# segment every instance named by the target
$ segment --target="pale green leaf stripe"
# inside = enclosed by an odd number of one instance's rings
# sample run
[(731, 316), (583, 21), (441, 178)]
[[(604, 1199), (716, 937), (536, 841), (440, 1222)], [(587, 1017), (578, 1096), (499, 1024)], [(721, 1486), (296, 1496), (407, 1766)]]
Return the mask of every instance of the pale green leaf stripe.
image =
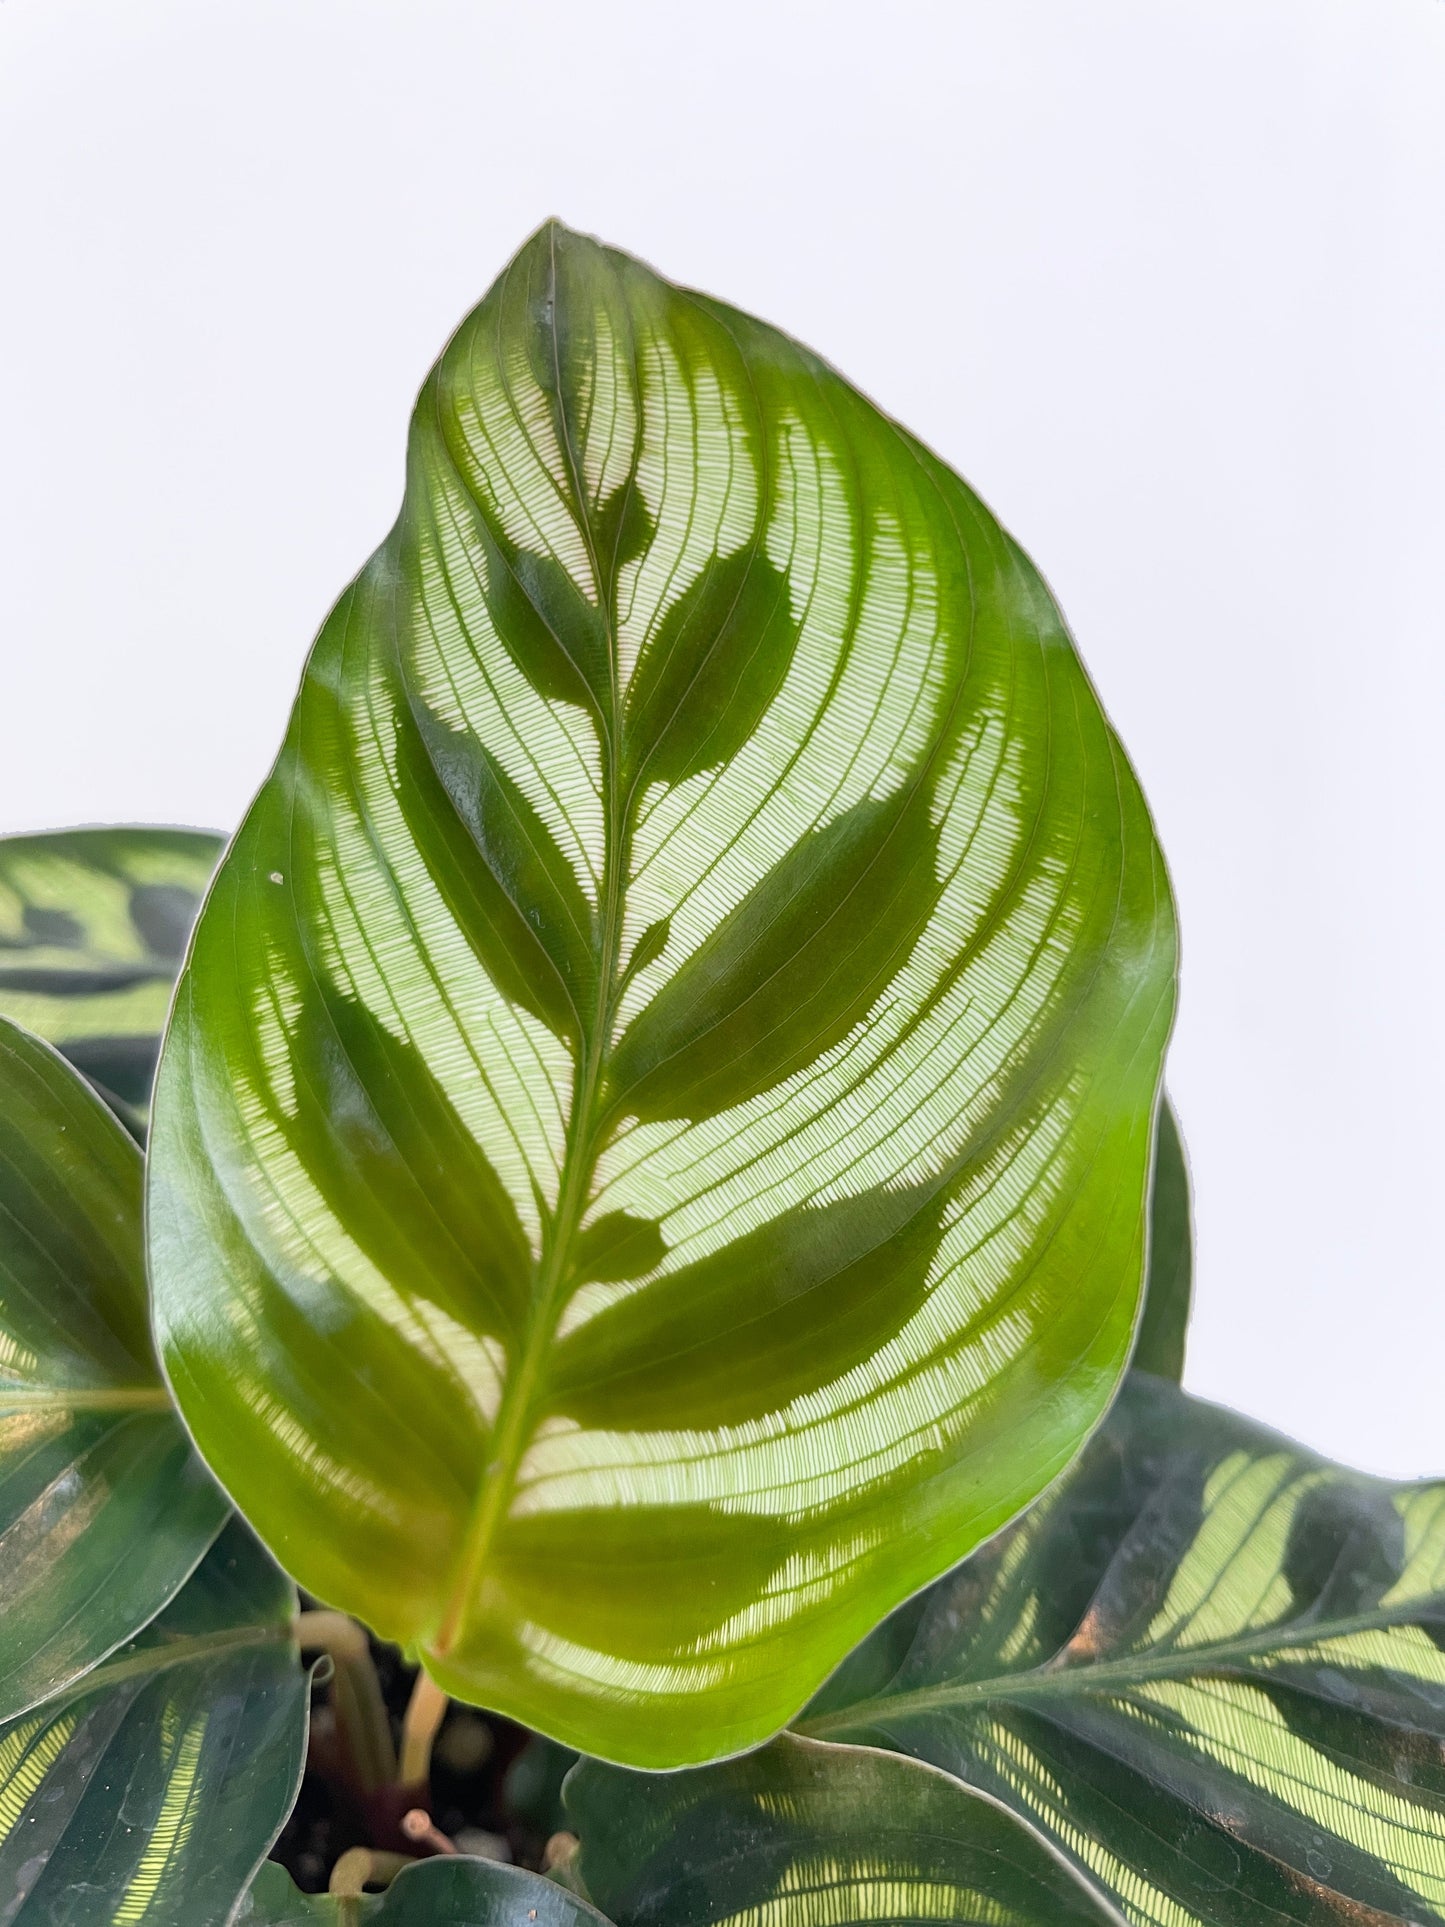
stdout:
[(291, 1632), (296, 1594), (240, 1523), (231, 1524), (190, 1582), (155, 1623), (66, 1694), (0, 1729), (0, 1919), (9, 1927), (227, 1927), (294, 1802), (304, 1762), (309, 1688)]
[(1175, 982), (1172, 902), (1144, 803), (1039, 576), (959, 479), (803, 348), (584, 239), (549, 227), (528, 245), (450, 344), (417, 404), (401, 519), (323, 628), (277, 765), (219, 873), (178, 998), (158, 1088), (150, 1215), (156, 1317), (170, 1379), (212, 1466), (304, 1583), (413, 1645), (442, 1684), (593, 1752), (650, 1765), (712, 1757), (773, 1732), (879, 1614), (1006, 1520), (1070, 1459), (1122, 1372), (1138, 1305), (1149, 1137)]
[(1445, 1921), (1445, 1482), (1397, 1486), (1335, 1467), (1240, 1417), (1194, 1401), (1159, 1380), (1135, 1374), (1078, 1467), (1017, 1525), (879, 1628), (819, 1696), (798, 1727), (814, 1736), (874, 1741), (915, 1754), (1000, 1797), (1056, 1842), (1139, 1927), (1263, 1927), (1278, 1921), (1362, 1927)]
[(202, 894), (219, 857), (222, 839), (211, 832), (121, 825), (0, 837), (0, 1012), (55, 1045), (98, 1086), (124, 1117), (143, 1119), (174, 980)]
[(227, 1503), (191, 1447), (158, 1371), (148, 1325), (141, 1222), (142, 1160), (134, 1142), (73, 1068), (48, 1045), (0, 1017), (0, 1721), (63, 1689), (152, 1618), (187, 1579), (226, 1520)]
[(1121, 1915), (1083, 1882), (1064, 1859), (999, 1803), (922, 1764), (874, 1749), (811, 1742), (786, 1736), (760, 1752), (710, 1768), (668, 1777), (630, 1774), (589, 1761), (574, 1769), (565, 1786), (569, 1813), (581, 1840), (575, 1875), (619, 1927), (924, 1927), (1122, 1927)]

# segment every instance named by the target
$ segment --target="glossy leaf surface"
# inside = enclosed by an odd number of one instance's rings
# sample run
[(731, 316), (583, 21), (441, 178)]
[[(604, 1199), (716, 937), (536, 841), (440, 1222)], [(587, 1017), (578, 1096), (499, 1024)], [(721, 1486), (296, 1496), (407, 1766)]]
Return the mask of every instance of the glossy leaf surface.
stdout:
[(0, 837), (0, 1012), (56, 1045), (128, 1120), (144, 1120), (161, 1036), (175, 979), (200, 900), (220, 853), (223, 839), (211, 832), (128, 826)]
[(828, 1685), (799, 1727), (815, 1735), (897, 1746), (999, 1796), (1054, 1839), (1140, 1927), (1258, 1927), (1258, 1923), (1424, 1923), (1445, 1921), (1445, 1482), (1398, 1486), (1342, 1470), (1233, 1414), (1196, 1402), (1160, 1380), (1134, 1375), (1077, 1469), (1013, 1528), (883, 1625)]
[(575, 1868), (587, 1890), (621, 1927), (853, 1927), (853, 1923), (947, 1923), (970, 1927), (1104, 1927), (1121, 1916), (1086, 1888), (1066, 1862), (1005, 1809), (919, 1762), (864, 1747), (816, 1744), (786, 1736), (760, 1752), (699, 1771), (665, 1777), (634, 1774), (589, 1762), (575, 1769), (567, 1784), (568, 1811), (582, 1842)]
[(1193, 1264), (1192, 1200), (1188, 1164), (1177, 1117), (1167, 1097), (1162, 1099), (1156, 1123), (1156, 1140), (1149, 1209), (1149, 1247), (1145, 1301), (1140, 1330), (1131, 1363), (1136, 1369), (1178, 1381), (1182, 1378), (1192, 1294)]
[(236, 1927), (352, 1927), (600, 1927), (607, 1925), (591, 1905), (539, 1874), (489, 1861), (460, 1856), (432, 1859), (403, 1870), (383, 1892), (345, 1898), (300, 1893), (280, 1866), (265, 1864), (236, 1920)]
[(50, 1697), (144, 1625), (181, 1587), (224, 1523), (227, 1502), (189, 1445), (156, 1366), (148, 1325), (141, 1228), (142, 1158), (131, 1138), (74, 1070), (50, 1047), (0, 1017), (0, 1720)]
[(64, 1696), (0, 1729), (0, 1921), (19, 1927), (225, 1927), (295, 1800), (304, 1758), (309, 1688), (290, 1634), (295, 1592), (238, 1521), (229, 1525), (189, 1584), (153, 1625)]
[(659, 1765), (716, 1756), (774, 1731), (881, 1614), (1017, 1511), (1069, 1458), (1123, 1371), (1138, 1301), (1151, 1118), (1173, 994), (1173, 909), (1145, 806), (1037, 573), (957, 477), (796, 343), (586, 240), (550, 227), (527, 246), (443, 354), (414, 414), (402, 517), (321, 632), (278, 764), (220, 871), (177, 1002), (158, 1085), (150, 1215), (156, 1314), (170, 1377), (209, 1462), (306, 1586), (419, 1650), (437, 1681), (594, 1754)]

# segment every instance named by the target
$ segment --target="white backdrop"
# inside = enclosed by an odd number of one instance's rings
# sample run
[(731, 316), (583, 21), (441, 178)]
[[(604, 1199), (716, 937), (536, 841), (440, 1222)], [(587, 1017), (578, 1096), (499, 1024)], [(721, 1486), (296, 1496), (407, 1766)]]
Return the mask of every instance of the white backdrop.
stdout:
[(970, 477), (1048, 573), (1149, 792), (1173, 870), (1185, 935), (1184, 998), (1169, 1072), (1196, 1169), (1200, 1257), (1189, 1383), (1371, 1469), (1445, 1472), (1441, 873), (1445, 468), (1445, 2), (1429, 0), (615, 0), (5, 0), (0, 7), (0, 830), (126, 818), (233, 826), (275, 750), (306, 647), (329, 603), (393, 519), (410, 398), (447, 334), (529, 230), (552, 212), (779, 323), (816, 346)]

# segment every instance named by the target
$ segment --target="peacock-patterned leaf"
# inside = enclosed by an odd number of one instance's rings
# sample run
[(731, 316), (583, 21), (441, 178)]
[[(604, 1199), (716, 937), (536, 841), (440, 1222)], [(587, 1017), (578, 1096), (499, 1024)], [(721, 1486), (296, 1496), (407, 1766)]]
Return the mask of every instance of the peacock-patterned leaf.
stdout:
[(1059, 1845), (1136, 1927), (1417, 1926), (1445, 1921), (1445, 1482), (1398, 1485), (1346, 1471), (1231, 1413), (1197, 1402), (1161, 1380), (1134, 1373), (1078, 1466), (1023, 1519), (886, 1622), (841, 1668), (797, 1726), (815, 1737), (888, 1745), (927, 1761), (1004, 1800)]
[(321, 631), (279, 760), (220, 870), (181, 983), (157, 1087), (149, 1217), (156, 1324), (172, 1385), (212, 1467), (302, 1583), (418, 1651), (437, 1682), (593, 1753), (650, 1766), (711, 1758), (774, 1732), (881, 1614), (1007, 1520), (1069, 1461), (1123, 1372), (1139, 1303), (1144, 1185), (1174, 982), (1173, 904), (1144, 803), (1039, 576), (964, 484), (812, 355), (769, 328), (554, 225), (529, 243), (447, 348), (414, 412), (401, 519)]
[(199, 904), (223, 844), (214, 832), (124, 825), (0, 837), (0, 1012), (58, 1047), (132, 1128), (142, 1128), (172, 988)]
[(925, 1764), (871, 1748), (815, 1743), (785, 1735), (760, 1752), (693, 1772), (653, 1777), (585, 1761), (569, 1775), (565, 1796), (580, 1839), (575, 1875), (618, 1927), (968, 1927), (1123, 1927), (1122, 1916), (1083, 1882), (1066, 1860), (1000, 1804)]
[(296, 1593), (240, 1522), (231, 1522), (183, 1591), (151, 1626), (67, 1693), (0, 1729), (0, 1921), (18, 1927), (227, 1927), (296, 1798), (305, 1755), (309, 1690), (293, 1636)]
[(229, 1507), (186, 1437), (156, 1364), (148, 1322), (141, 1219), (142, 1161), (136, 1145), (75, 1070), (48, 1045), (0, 1017), (0, 1720), (8, 1719), (66, 1687), (149, 1621), (186, 1581), (224, 1524)]

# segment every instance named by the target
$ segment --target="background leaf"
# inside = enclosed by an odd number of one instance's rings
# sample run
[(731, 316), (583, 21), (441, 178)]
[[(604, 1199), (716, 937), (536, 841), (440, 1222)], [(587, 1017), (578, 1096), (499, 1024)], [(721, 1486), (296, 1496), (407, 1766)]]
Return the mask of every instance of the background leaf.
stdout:
[(1131, 1362), (1134, 1368), (1179, 1382), (1182, 1377), (1192, 1294), (1193, 1266), (1193, 1232), (1191, 1186), (1183, 1139), (1172, 1104), (1165, 1095), (1161, 1100), (1156, 1125), (1155, 1153), (1149, 1205), (1149, 1248), (1146, 1291), (1140, 1330)]
[(334, 1927), (467, 1927), (597, 1927), (604, 1919), (593, 1907), (545, 1877), (517, 1867), (461, 1856), (432, 1859), (403, 1870), (383, 1893), (339, 1900), (331, 1895), (303, 1896), (280, 1867), (267, 1862), (236, 1918), (236, 1927), (308, 1927), (309, 1922)]
[(598, 1755), (665, 1765), (715, 1756), (772, 1733), (882, 1613), (1004, 1522), (1066, 1464), (1124, 1370), (1141, 1287), (1144, 1184), (1174, 977), (1173, 908), (1146, 809), (1039, 576), (964, 484), (809, 353), (762, 325), (555, 226), (527, 246), (443, 354), (414, 415), (401, 520), (323, 628), (278, 763), (219, 872), (177, 1000), (158, 1085), (150, 1216), (156, 1320), (173, 1386), (212, 1467), (306, 1586), (417, 1650), (439, 1683)]
[(1165, 1382), (1135, 1373), (1077, 1468), (1014, 1527), (884, 1624), (832, 1679), (799, 1725), (810, 1734), (899, 1747), (997, 1795), (1059, 1844), (1132, 1921), (1154, 1927), (1257, 1927), (1261, 1921), (1392, 1923), (1445, 1921), (1445, 1482), (1398, 1486), (1337, 1468), (1240, 1417), (1188, 1398)]
[(0, 1729), (0, 1917), (11, 1927), (96, 1927), (102, 1920), (132, 1927), (225, 1927), (295, 1800), (304, 1760), (309, 1689), (290, 1630), (295, 1593), (239, 1521), (230, 1524), (184, 1591), (146, 1631), (63, 1697)]
[(0, 1720), (53, 1695), (143, 1626), (181, 1587), (225, 1522), (227, 1502), (191, 1448), (156, 1366), (148, 1326), (141, 1226), (142, 1170), (137, 1146), (73, 1069), (48, 1046), (0, 1017)]
[(0, 1012), (56, 1045), (130, 1124), (143, 1125), (171, 991), (202, 895), (220, 854), (223, 838), (209, 831), (127, 826), (0, 837)]
[(587, 1890), (621, 1927), (709, 1927), (766, 1921), (773, 1927), (852, 1927), (852, 1923), (954, 1923), (971, 1927), (1102, 1927), (1121, 1918), (1110, 1905), (1090, 1893), (1067, 1863), (1007, 1810), (928, 1766), (869, 1748), (819, 1744), (787, 1736), (761, 1751), (711, 1768), (665, 1777), (636, 1775), (588, 1761), (572, 1771), (566, 1790), (569, 1812), (582, 1843), (575, 1867)]

